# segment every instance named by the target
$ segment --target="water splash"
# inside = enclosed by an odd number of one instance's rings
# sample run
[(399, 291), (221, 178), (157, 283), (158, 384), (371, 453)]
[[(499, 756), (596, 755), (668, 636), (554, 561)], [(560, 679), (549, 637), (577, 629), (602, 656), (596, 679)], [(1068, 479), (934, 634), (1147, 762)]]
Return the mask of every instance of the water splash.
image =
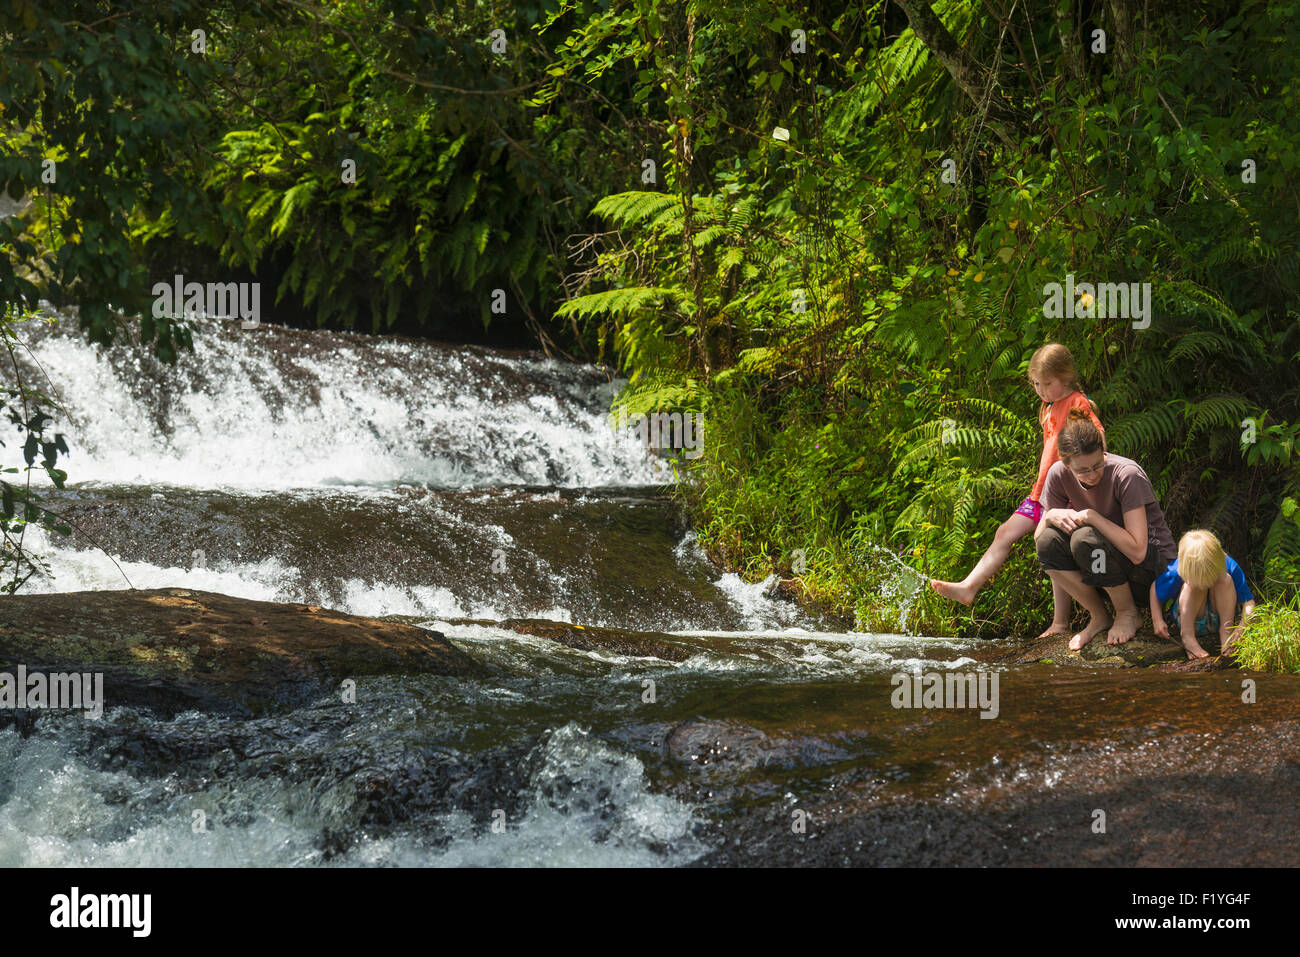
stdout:
[[(928, 582), (928, 578), (907, 564), (891, 550), (875, 543), (858, 541), (854, 547), (854, 557), (859, 565), (867, 565), (883, 576), (878, 586), (881, 597), (899, 607), (899, 630), (901, 634), (909, 634), (907, 621), (919, 595)], [(881, 568), (882, 560), (888, 571)]]

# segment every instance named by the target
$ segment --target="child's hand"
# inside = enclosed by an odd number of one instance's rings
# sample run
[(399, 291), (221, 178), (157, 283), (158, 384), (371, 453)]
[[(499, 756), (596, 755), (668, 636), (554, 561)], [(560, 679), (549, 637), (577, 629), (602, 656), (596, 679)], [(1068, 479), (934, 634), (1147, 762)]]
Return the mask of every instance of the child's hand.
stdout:
[(1229, 629), (1226, 638), (1221, 638), (1221, 655), (1230, 655), (1244, 628), (1244, 621)]
[(1163, 639), (1168, 640), (1170, 636), (1167, 624), (1161, 616), (1157, 616), (1153, 621), (1153, 630), (1156, 635)]

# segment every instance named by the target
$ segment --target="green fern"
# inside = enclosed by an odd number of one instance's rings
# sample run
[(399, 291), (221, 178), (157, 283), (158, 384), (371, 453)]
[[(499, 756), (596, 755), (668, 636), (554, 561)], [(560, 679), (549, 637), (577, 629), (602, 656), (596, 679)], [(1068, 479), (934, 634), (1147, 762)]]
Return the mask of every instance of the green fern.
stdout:
[[(1272, 522), (1266, 534), (1262, 552), (1265, 563), (1266, 574), (1275, 581), (1295, 583), (1300, 577), (1300, 509), (1295, 498), (1287, 497)], [(1292, 488), (1300, 487), (1300, 473), (1294, 476)]]
[(1143, 450), (1157, 449), (1166, 443), (1172, 443), (1179, 432), (1179, 424), (1172, 402), (1153, 406), (1143, 411), (1123, 416), (1107, 429), (1107, 448), (1130, 457), (1138, 457)]
[(679, 199), (671, 194), (654, 191), (629, 191), (604, 197), (596, 203), (592, 211), (596, 215), (607, 219), (620, 228), (638, 224), (672, 213), (674, 207), (680, 210), (681, 206)]
[(1204, 429), (1213, 428), (1229, 428), (1235, 433), (1240, 430), (1240, 424), (1250, 411), (1249, 403), (1240, 395), (1217, 395), (1187, 403), (1185, 410), (1185, 418), (1188, 423), (1187, 432), (1188, 440)]
[(625, 316), (659, 307), (663, 299), (681, 295), (681, 291), (664, 287), (632, 287), (587, 294), (566, 301), (557, 308), (555, 315), (560, 318), (573, 316), (583, 320), (596, 316)]

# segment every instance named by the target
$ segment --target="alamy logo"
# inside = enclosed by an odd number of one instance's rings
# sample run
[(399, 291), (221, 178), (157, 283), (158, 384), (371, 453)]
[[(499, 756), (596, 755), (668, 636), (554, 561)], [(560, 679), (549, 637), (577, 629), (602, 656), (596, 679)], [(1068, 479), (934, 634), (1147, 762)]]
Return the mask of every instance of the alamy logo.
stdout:
[(630, 427), (636, 430), (641, 442), (646, 448), (659, 449), (682, 449), (686, 459), (697, 459), (702, 453), (704, 418), (700, 413), (635, 413), (629, 416), (625, 405), (619, 404), (617, 415), (617, 430), (621, 432)]
[(103, 673), (54, 673), (28, 672), (25, 665), (18, 665), (15, 674), (0, 671), (0, 709), (85, 709), (87, 718), (98, 719), (103, 714)]
[(995, 719), (1000, 711), (999, 698), (999, 674), (995, 672), (961, 673), (951, 672), (941, 673), (931, 672), (923, 673), (895, 673), (890, 680), (895, 689), (890, 696), (893, 708), (914, 708), (979, 709), (981, 719)]
[(203, 284), (195, 281), (185, 282), (182, 274), (177, 274), (172, 283), (158, 282), (150, 289), (155, 297), (152, 309), (153, 318), (185, 316), (230, 319), (239, 317), (243, 329), (257, 328), (260, 322), (260, 283), (210, 282)]
[(50, 926), (56, 928), (131, 928), (135, 937), (149, 937), (151, 930), (151, 894), (81, 894), (78, 887), (73, 886), (69, 894), (56, 894), (51, 899)]
[(1068, 273), (1064, 284), (1052, 282), (1043, 286), (1044, 304), (1043, 311), (1046, 318), (1110, 318), (1131, 319), (1133, 329), (1144, 329), (1150, 327), (1152, 288), (1151, 282), (1136, 283), (1075, 283), (1073, 273)]

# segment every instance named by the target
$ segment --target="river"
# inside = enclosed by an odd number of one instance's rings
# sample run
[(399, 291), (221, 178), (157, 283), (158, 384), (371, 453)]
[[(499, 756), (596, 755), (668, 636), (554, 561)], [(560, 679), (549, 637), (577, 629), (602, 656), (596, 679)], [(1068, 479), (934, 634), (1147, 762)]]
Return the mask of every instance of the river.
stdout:
[[(360, 679), (353, 706), (331, 698), (256, 719), (188, 712), (167, 717), (112, 704), (101, 720), (47, 713), (32, 727), (0, 726), (0, 865), (707, 865), (711, 864), (1296, 863), (1294, 789), (1300, 781), (1300, 697), (1291, 678), (1258, 676), (1258, 701), (1242, 704), (1238, 672), (1170, 676), (1151, 671), (996, 664), (985, 644), (913, 635), (846, 632), (709, 563), (671, 496), (672, 469), (606, 420), (619, 385), (599, 369), (518, 353), (352, 334), (207, 323), (174, 368), (125, 345), (101, 350), (60, 327), (31, 333), (27, 375), (43, 369), (66, 408), (68, 490), (49, 497), (79, 528), (70, 541), (29, 529), (27, 541), (51, 567), (24, 592), (181, 587), (407, 619), (438, 631), (489, 668), (490, 677), (402, 676)], [(682, 661), (578, 650), (495, 624), (527, 617), (671, 634)], [(1000, 678), (998, 713), (893, 707), (894, 674), (980, 672)], [(1096, 810), (1109, 814), (1111, 831), (1096, 831)]]

